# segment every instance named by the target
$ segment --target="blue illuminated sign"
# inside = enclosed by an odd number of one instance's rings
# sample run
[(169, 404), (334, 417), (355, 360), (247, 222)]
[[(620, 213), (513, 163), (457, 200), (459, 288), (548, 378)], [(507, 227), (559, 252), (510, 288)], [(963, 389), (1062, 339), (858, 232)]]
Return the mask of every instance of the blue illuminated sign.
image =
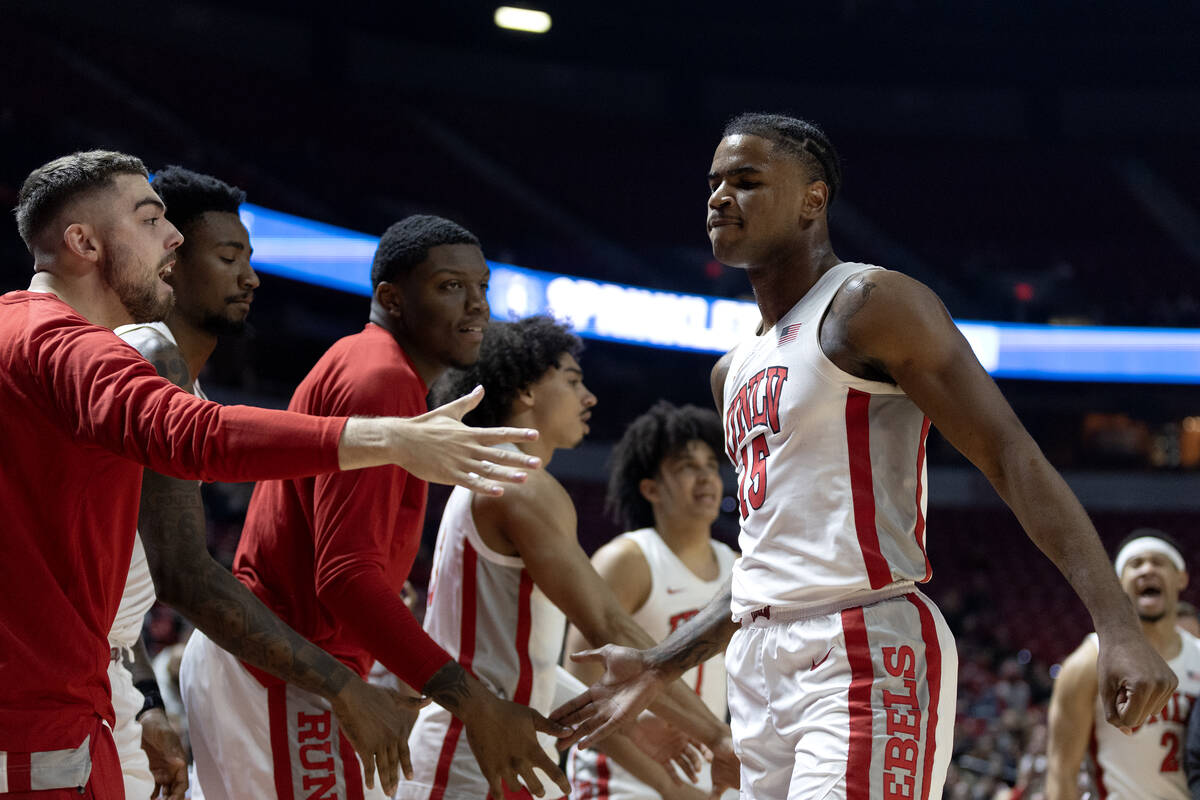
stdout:
[[(510, 319), (546, 312), (569, 322), (586, 338), (673, 349), (721, 354), (756, 327), (760, 317), (754, 303), (708, 296), (668, 292), (533, 270), (492, 261), (489, 299), (494, 319)], [(1200, 330), (1182, 329), (1079, 327), (956, 321), (985, 368), (995, 377), (1044, 380), (1167, 383), (1200, 383)], [(240, 214), (251, 235), (254, 268), (268, 273), (370, 297), (370, 268), (378, 238), (252, 205), (244, 204)]]

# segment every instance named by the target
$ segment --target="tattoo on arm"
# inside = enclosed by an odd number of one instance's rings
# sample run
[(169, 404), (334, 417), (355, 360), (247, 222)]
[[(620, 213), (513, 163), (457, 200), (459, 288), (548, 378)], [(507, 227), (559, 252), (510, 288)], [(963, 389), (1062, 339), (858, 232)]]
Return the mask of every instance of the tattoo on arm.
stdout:
[(338, 692), (352, 676), (349, 669), (291, 629), (228, 571), (211, 558), (206, 548), (204, 515), (198, 486), (194, 482), (175, 479), (145, 470), (138, 526), (159, 597), (186, 617), (218, 645), (243, 660), (297, 686), (330, 697)]
[(724, 650), (738, 625), (732, 621), (730, 611), (732, 594), (730, 578), (705, 608), (648, 653), (650, 663), (681, 673), (705, 661)]
[(463, 701), (471, 694), (471, 689), (465, 669), (455, 661), (450, 661), (436, 672), (426, 683), (421, 691), (451, 713), (457, 713), (460, 709)]
[[(196, 482), (176, 479), (146, 469), (144, 473), (139, 516), (139, 530), (159, 598), (180, 612), (219, 646), (243, 660), (297, 686), (330, 698), (344, 687), (354, 674), (345, 666), (291, 629), (207, 553), (205, 520), (199, 488)], [(149, 330), (144, 337), (131, 342), (150, 361), (161, 376), (190, 391), (192, 387), (189, 369), (179, 349)]]

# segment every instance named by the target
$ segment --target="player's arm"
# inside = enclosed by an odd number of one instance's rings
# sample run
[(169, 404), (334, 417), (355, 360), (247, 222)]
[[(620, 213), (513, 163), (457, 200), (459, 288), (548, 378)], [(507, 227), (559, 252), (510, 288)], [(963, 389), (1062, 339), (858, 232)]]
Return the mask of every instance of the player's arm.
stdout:
[[(516, 547), (533, 581), (593, 646), (608, 643), (638, 648), (654, 647), (655, 642), (630, 616), (592, 566), (577, 540), (575, 511), (568, 495), (554, 479), (545, 473), (539, 473), (527, 484), (510, 489), (503, 498), (478, 497), (472, 506), (477, 521), (498, 530)], [(655, 711), (715, 751), (729, 736), (728, 727), (714, 716), (696, 693), (678, 681), (672, 681), (654, 704)]]
[[(591, 559), (591, 565), (598, 575), (607, 583), (621, 608), (630, 615), (636, 613), (646, 601), (652, 588), (652, 578), (649, 565), (639, 545), (630, 538), (618, 538), (599, 548)], [(573, 675), (586, 683), (598, 679), (603, 671), (599, 665), (589, 662), (576, 662), (568, 659), (564, 666)], [(563, 653), (571, 653), (588, 649), (592, 646), (573, 623), (569, 628)]]
[(1063, 662), (1062, 668), (1053, 686), (1048, 718), (1046, 793), (1047, 800), (1079, 800), (1078, 777), (1095, 721), (1094, 705), (1097, 694), (1096, 650), (1090, 641), (1086, 641)]
[(899, 273), (879, 271), (853, 277), (836, 295), (820, 332), (822, 349), (841, 368), (853, 374), (896, 382), (950, 442), (981, 470), (1015, 514), (1032, 541), (1055, 563), (1087, 607), (1100, 638), (1099, 683), (1109, 722), (1127, 729), (1137, 725), (1166, 702), (1178, 680), (1146, 640), (1089, 518), (1058, 472), (1051, 466), (982, 366), (936, 295), (920, 283)]
[[(689, 669), (724, 651), (738, 625), (731, 620), (731, 578), (727, 578), (722, 588), (704, 608), (660, 643), (646, 650), (608, 645), (597, 650), (570, 654), (573, 661), (593, 661), (604, 666), (604, 675), (584, 693), (556, 709), (550, 718), (572, 727), (575, 731), (565, 744), (577, 742), (585, 747), (603, 739), (631, 721), (663, 692), (665, 688)], [(727, 775), (725, 785), (736, 786), (736, 775)]]
[[(193, 481), (175, 479), (148, 469), (144, 472), (138, 523), (156, 593), (217, 644), (240, 659), (294, 685), (329, 699), (347, 736), (363, 758), (368, 777), (374, 761), (378, 761), (381, 779), (394, 781), (399, 762), (407, 763), (404, 711), (409, 703), (394, 700), (394, 695), (367, 685), (345, 666), (287, 626), (207, 551), (205, 518), (198, 485)], [(179, 348), (157, 335), (149, 332), (131, 341), (162, 376), (190, 391), (190, 376)]]

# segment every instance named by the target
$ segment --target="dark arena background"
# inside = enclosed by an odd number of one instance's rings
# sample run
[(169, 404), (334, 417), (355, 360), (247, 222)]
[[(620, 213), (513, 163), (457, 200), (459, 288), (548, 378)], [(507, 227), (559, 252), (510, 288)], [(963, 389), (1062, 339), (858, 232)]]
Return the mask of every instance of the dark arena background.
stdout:
[[(922, 2), (918, 0), (835, 0), (825, 3), (537, 2), (553, 21), (544, 35), (499, 29), (492, 20), (497, 3), (300, 3), (204, 0), (0, 1), (0, 204), (11, 209), (25, 174), (56, 155), (100, 146), (138, 154), (151, 169), (177, 163), (237, 183), (257, 207), (373, 236), (404, 215), (426, 211), (453, 218), (477, 233), (490, 260), (571, 278), (560, 287), (621, 286), (584, 296), (567, 313), (584, 332), (620, 336), (588, 339), (582, 365), (598, 400), (589, 441), (551, 464), (579, 506), (580, 538), (590, 552), (619, 531), (602, 512), (607, 453), (627, 422), (660, 398), (711, 406), (707, 375), (717, 353), (698, 349), (706, 323), (678, 311), (684, 295), (748, 300), (746, 276), (713, 262), (704, 230), (707, 169), (724, 120), (743, 110), (772, 110), (809, 118), (825, 128), (843, 156), (845, 179), (830, 221), (838, 255), (905, 271), (936, 289), (956, 320), (1025, 324), (980, 326), (972, 343), (994, 358), (999, 387), (1085, 505), (1109, 548), (1136, 526), (1158, 527), (1181, 539), (1190, 562), (1200, 563), (1200, 50), (1200, 5), (1193, 2)], [(934, 573), (928, 589), (956, 630), (961, 659), (957, 738), (946, 798), (1037, 797), (1045, 744), (1045, 708), (1057, 666), (1091, 628), (1083, 607), (977, 471), (935, 434), (930, 440), (928, 538)], [(280, 273), (305, 245), (254, 237), (261, 280), (246, 336), (221, 342), (201, 380), (218, 401), (280, 407), (321, 353), (337, 338), (361, 329), (368, 311), (364, 295)], [(206, 485), (210, 547), (226, 565), (232, 560), (250, 485)], [(10, 222), (0, 233), (0, 292), (27, 286), (31, 261)], [(146, 620), (153, 648), (170, 648), (188, 635), (187, 625), (161, 605)], [(353, 282), (353, 262), (333, 234), (320, 240), (329, 277)], [(434, 489), (415, 584), (424, 582), (445, 491)], [(1091, 334), (1094, 326), (1119, 327), (1102, 344), (1062, 345), (1061, 333)], [(524, 289), (493, 300), (493, 308), (536, 310)], [(735, 541), (737, 520), (729, 497), (720, 535)], [(1019, 333), (1028, 360), (1004, 367)]]

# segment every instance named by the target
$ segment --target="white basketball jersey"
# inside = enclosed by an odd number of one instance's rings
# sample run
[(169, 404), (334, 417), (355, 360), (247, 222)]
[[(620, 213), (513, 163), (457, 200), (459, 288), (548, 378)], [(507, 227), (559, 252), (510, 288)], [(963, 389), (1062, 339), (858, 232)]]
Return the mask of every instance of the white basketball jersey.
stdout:
[(740, 557), (733, 571), (733, 612), (736, 617), (766, 606), (799, 608), (839, 602), (898, 581), (927, 581), (932, 573), (925, 552), (926, 467), (925, 446), (930, 421), (896, 385), (857, 378), (839, 369), (823, 353), (818, 336), (821, 322), (835, 293), (852, 275), (881, 268), (844, 262), (825, 273), (802, 299), (771, 328), (734, 348), (725, 383), (723, 405), (726, 449), (738, 475), (738, 500), (741, 516)]
[[(130, 648), (136, 643), (140, 636), (145, 615), (154, 604), (156, 597), (153, 583), (141, 538), (138, 534), (135, 539), (130, 568), (122, 598), (108, 638), (111, 647)], [(175, 338), (164, 322), (152, 322), (120, 326), (113, 331), (123, 339), (135, 331), (149, 329), (154, 331), (172, 344), (178, 346)], [(197, 380), (193, 385), (195, 395), (206, 399)]]
[[(1188, 715), (1200, 692), (1200, 640), (1185, 631), (1179, 631), (1182, 641), (1181, 652), (1167, 663), (1178, 677), (1179, 685), (1165, 707), (1127, 736), (1108, 723), (1098, 693), (1094, 704), (1095, 716), (1090, 748), (1100, 800), (1191, 800), (1184, 765)], [(1087, 638), (1096, 646), (1098, 641), (1094, 633)]]
[[(424, 624), (424, 628), (439, 645), (497, 695), (547, 714), (551, 711), (557, 681), (556, 672), (565, 632), (566, 617), (534, 584), (521, 559), (491, 551), (480, 538), (471, 513), (472, 492), (459, 486), (450, 494), (438, 532)], [(438, 705), (422, 708), (410, 738), (415, 780), (402, 782), (397, 798), (467, 798), (479, 800), (489, 791), (463, 733), (461, 723)], [(553, 737), (538, 735), (552, 760), (558, 760)]]
[[(631, 617), (656, 641), (661, 641), (708, 604), (731, 572), (736, 556), (735, 552), (721, 542), (713, 541), (712, 546), (719, 567), (717, 577), (711, 581), (701, 580), (680, 560), (653, 528), (643, 528), (620, 536), (635, 541), (646, 559), (651, 575), (651, 590), (645, 602)], [(603, 754), (596, 751), (572, 748), (567, 770), (573, 787), (572, 797), (621, 800), (654, 800), (659, 795)], [(694, 688), (714, 715), (723, 720), (727, 713), (727, 691), (724, 657), (723, 653), (687, 671), (681, 678), (685, 684)], [(698, 786), (706, 792), (711, 789), (709, 766), (705, 764)]]

